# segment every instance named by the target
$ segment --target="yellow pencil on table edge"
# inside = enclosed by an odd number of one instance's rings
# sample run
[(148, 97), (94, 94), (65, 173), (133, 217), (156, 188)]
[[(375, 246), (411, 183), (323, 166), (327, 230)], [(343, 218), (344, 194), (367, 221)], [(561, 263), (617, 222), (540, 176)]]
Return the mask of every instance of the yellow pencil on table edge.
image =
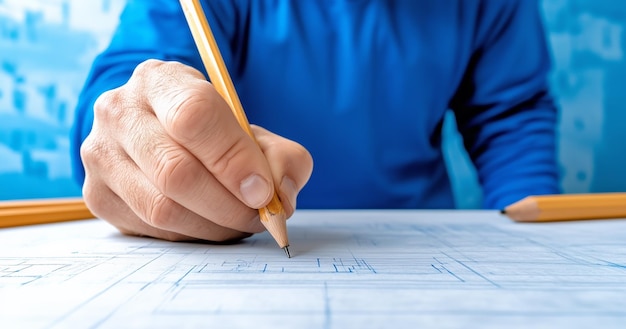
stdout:
[(50, 223), (86, 219), (96, 218), (87, 207), (82, 198), (51, 198), (47, 199), (38, 199), (22, 200), (0, 201), (0, 228)]
[[(206, 70), (212, 83), (218, 92), (229, 105), (239, 124), (246, 133), (256, 142), (255, 138), (224, 62), (201, 5), (197, 0), (180, 0), (183, 11)], [(286, 225), (286, 216), (285, 211), (275, 190), (272, 199), (266, 207), (259, 209), (260, 220), (275, 240), (279, 246), (290, 257)]]
[(570, 194), (536, 195), (527, 197), (502, 209), (501, 213), (518, 222), (542, 222), (559, 221), (582, 220), (605, 219), (626, 218), (626, 193), (616, 192), (611, 193), (584, 193)]

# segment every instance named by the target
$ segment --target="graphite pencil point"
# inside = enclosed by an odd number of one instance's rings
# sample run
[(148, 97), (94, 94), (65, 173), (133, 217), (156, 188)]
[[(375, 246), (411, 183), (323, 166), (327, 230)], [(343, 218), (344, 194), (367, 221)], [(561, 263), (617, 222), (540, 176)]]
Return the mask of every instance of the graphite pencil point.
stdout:
[(288, 246), (285, 246), (283, 249), (288, 258), (292, 258), (291, 257), (288, 247)]

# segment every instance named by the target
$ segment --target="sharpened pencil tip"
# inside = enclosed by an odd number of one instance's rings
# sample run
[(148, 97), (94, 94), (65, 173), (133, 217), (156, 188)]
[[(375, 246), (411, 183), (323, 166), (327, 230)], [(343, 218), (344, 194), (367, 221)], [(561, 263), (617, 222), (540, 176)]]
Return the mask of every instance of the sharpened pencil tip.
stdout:
[(283, 249), (288, 258), (292, 258), (291, 257), (288, 247), (290, 246), (285, 246)]
[(506, 210), (505, 209), (501, 209), (500, 212), (502, 214), (506, 214)]

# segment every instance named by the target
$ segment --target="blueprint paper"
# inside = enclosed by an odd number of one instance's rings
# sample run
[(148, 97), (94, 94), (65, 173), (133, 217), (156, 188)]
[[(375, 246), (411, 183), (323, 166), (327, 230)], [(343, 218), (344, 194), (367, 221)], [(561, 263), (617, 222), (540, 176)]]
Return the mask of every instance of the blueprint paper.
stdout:
[(288, 221), (292, 258), (288, 258), (266, 232), (232, 245), (215, 245), (199, 243), (176, 243), (147, 238), (122, 236), (107, 222), (92, 220), (23, 227), (0, 230), (0, 328), (336, 328), (409, 328), (426, 327), (449, 328), (522, 328), (587, 327), (622, 328), (626, 322), (626, 220), (615, 220), (530, 224), (518, 224), (492, 211), (299, 211)]

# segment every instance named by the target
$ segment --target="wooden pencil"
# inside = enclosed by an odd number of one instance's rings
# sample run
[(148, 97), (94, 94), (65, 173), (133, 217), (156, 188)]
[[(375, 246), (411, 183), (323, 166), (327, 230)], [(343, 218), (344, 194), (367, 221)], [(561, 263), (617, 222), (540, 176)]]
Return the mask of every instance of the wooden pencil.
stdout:
[[(212, 84), (229, 105), (239, 124), (253, 140), (256, 140), (231, 79), (207, 20), (200, 3), (196, 0), (180, 0), (186, 19), (199, 52)], [(289, 245), (286, 226), (286, 214), (282, 204), (275, 191), (271, 201), (266, 207), (259, 209), (260, 219), (263, 224), (278, 244), (286, 253), (289, 258), (290, 256), (288, 247)]]
[(85, 219), (96, 218), (89, 210), (81, 198), (52, 198), (50, 199), (4, 201), (0, 202), (0, 227), (8, 227), (29, 225)]
[(501, 212), (514, 220), (520, 222), (538, 222), (597, 219), (626, 218), (626, 193), (589, 193), (587, 194), (568, 194), (550, 195), (530, 196), (508, 206)]

